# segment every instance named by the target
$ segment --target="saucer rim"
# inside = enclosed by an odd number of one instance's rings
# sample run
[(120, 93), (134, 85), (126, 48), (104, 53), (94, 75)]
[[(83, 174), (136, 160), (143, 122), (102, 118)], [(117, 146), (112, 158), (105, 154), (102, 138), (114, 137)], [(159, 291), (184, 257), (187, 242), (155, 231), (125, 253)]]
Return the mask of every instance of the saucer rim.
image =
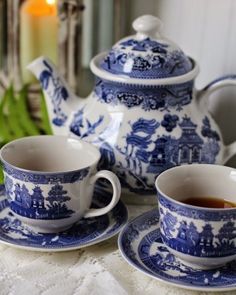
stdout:
[[(109, 216), (114, 209), (118, 206), (122, 206), (125, 211), (124, 219), (122, 219), (121, 225), (113, 231), (111, 233), (107, 234), (105, 233), (107, 229), (106, 229), (104, 233), (103, 233), (92, 241), (81, 245), (77, 245), (66, 247), (57, 246), (57, 248), (46, 247), (41, 245), (42, 246), (32, 246), (18, 245), (18, 244), (3, 240), (1, 234), (0, 237), (0, 245), (4, 245), (9, 246), (16, 249), (32, 251), (37, 252), (63, 252), (76, 250), (92, 246), (99, 243), (109, 239), (113, 237), (119, 233), (125, 226), (127, 222), (129, 219), (129, 212), (127, 207), (124, 202), (120, 199), (115, 207), (109, 212), (105, 214), (103, 214)], [(118, 223), (116, 222), (115, 222), (113, 226), (114, 226)], [(55, 232), (55, 235), (60, 234)], [(2, 187), (1, 186), (0, 184), (0, 190)]]
[[(156, 276), (155, 274), (143, 266), (142, 268), (137, 265), (134, 261), (127, 256), (123, 248), (122, 244), (122, 240), (126, 232), (130, 226), (134, 224), (140, 219), (145, 218), (145, 216), (147, 216), (151, 214), (155, 211), (158, 217), (160, 217), (158, 210), (158, 207), (155, 208), (150, 210), (134, 218), (127, 223), (120, 232), (118, 236), (118, 248), (121, 255), (124, 260), (135, 269), (146, 275), (151, 278), (156, 280), (166, 285), (176, 287), (182, 289), (196, 291), (214, 292), (231, 291), (236, 290), (236, 283), (233, 285), (229, 285), (227, 288), (225, 285), (222, 287), (219, 286), (215, 287), (199, 286), (195, 286), (185, 285), (187, 284), (183, 282), (175, 283), (170, 280), (172, 279), (168, 279), (161, 276), (157, 274)], [(150, 231), (150, 227), (149, 229), (145, 231), (149, 231), (143, 236), (146, 236)], [(158, 228), (159, 226), (159, 220), (158, 222)]]

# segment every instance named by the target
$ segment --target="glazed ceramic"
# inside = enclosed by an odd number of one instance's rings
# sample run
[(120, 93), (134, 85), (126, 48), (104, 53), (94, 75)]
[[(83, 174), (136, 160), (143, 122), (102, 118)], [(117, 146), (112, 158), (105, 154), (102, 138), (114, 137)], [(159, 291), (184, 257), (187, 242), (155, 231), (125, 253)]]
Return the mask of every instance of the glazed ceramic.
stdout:
[[(46, 252), (54, 252), (74, 250), (95, 244), (110, 238), (118, 233), (128, 220), (128, 213), (126, 207), (120, 200), (115, 207), (110, 211), (108, 213), (101, 216), (90, 219), (82, 219), (75, 223), (72, 227), (65, 231), (58, 233), (44, 234), (46, 233), (39, 233), (20, 221), (16, 215), (11, 210), (9, 206), (9, 202), (6, 197), (4, 188), (0, 188), (0, 224), (1, 228), (0, 235), (0, 243), (6, 244), (6, 245), (26, 250)], [(96, 206), (98, 209), (104, 207), (108, 199), (112, 197), (111, 193), (106, 192), (97, 186), (95, 186), (92, 206)]]
[[(103, 215), (109, 212), (117, 203), (120, 197), (120, 184), (118, 179), (112, 172), (103, 170), (96, 173), (96, 169), (100, 156), (100, 152), (92, 145), (83, 141), (62, 136), (34, 136), (20, 139), (10, 142), (1, 149), (0, 154), (0, 158), (3, 164), (4, 176), (6, 192), (10, 204), (9, 205), (15, 216), (21, 221), (32, 227), (35, 231), (42, 232), (53, 232), (62, 231), (68, 228), (74, 223), (83, 217), (88, 218)], [(89, 209), (91, 205), (94, 186), (98, 178), (106, 178), (112, 185), (113, 191), (113, 195), (109, 204), (103, 208), (95, 209)]]
[(119, 249), (124, 259), (135, 269), (152, 278), (172, 286), (191, 290), (195, 290), (209, 292), (209, 291), (220, 292), (219, 294), (223, 294), (222, 292), (236, 289), (236, 279), (235, 275), (236, 269), (236, 262), (235, 260), (219, 268), (208, 270), (204, 270), (191, 267), (187, 265), (180, 259), (177, 256), (173, 255), (162, 241), (161, 237), (159, 219), (159, 214), (157, 209), (149, 211), (129, 222), (120, 233), (118, 241)]
[(184, 164), (199, 163), (224, 164), (236, 151), (236, 144), (225, 146), (220, 132), (207, 109), (207, 97), (216, 90), (227, 85), (236, 85), (235, 75), (220, 78), (214, 81), (200, 91), (195, 90), (194, 81), (199, 71), (196, 61), (189, 57), (175, 44), (161, 35), (160, 20), (153, 16), (146, 15), (135, 20), (132, 26), (137, 34), (120, 40), (108, 53), (102, 53), (93, 58), (91, 62), (91, 69), (96, 77), (95, 88), (86, 100), (80, 99), (73, 94), (57, 71), (55, 67), (47, 58), (41, 57), (34, 61), (28, 67), (40, 81), (45, 95), (53, 131), (56, 134), (70, 134), (97, 145), (101, 153), (100, 167), (114, 171), (121, 181), (124, 195), (132, 197), (135, 202), (147, 199), (155, 194), (154, 182), (157, 175), (169, 168)]
[(170, 169), (164, 172), (157, 178), (156, 183), (160, 216), (160, 227), (162, 239), (168, 248), (170, 252), (194, 266), (205, 268), (213, 268), (224, 264), (236, 258), (236, 208), (206, 208), (184, 204), (182, 201), (192, 197), (213, 197), (219, 199), (225, 199), (236, 204), (236, 170), (232, 168), (217, 165), (199, 164), (193, 165), (185, 165)]

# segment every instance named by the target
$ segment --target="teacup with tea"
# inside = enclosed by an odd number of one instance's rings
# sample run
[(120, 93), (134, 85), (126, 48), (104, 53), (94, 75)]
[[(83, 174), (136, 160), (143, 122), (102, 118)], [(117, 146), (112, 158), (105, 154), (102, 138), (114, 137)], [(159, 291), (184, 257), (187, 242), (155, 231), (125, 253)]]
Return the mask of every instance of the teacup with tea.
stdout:
[[(62, 231), (70, 227), (74, 223), (83, 217), (88, 218), (103, 215), (109, 212), (119, 201), (121, 188), (119, 181), (115, 174), (109, 171), (103, 170), (97, 172), (97, 165), (100, 158), (100, 153), (98, 149), (90, 144), (81, 140), (76, 139), (63, 136), (48, 136), (35, 136), (18, 139), (9, 143), (2, 148), (0, 152), (0, 158), (2, 162), (4, 171), (6, 193), (10, 204), (9, 205), (15, 216), (20, 220), (39, 232), (48, 233)], [(105, 178), (111, 183), (113, 190), (113, 195), (108, 205), (103, 208), (90, 208), (92, 201), (94, 186), (98, 178)]]
[(162, 239), (165, 244), (172, 253), (192, 266), (200, 268), (212, 268), (220, 266), (236, 258), (236, 170), (232, 168), (223, 166), (206, 164), (194, 164), (190, 165), (185, 165), (169, 169), (158, 176), (156, 180), (156, 184), (160, 216), (160, 227)]

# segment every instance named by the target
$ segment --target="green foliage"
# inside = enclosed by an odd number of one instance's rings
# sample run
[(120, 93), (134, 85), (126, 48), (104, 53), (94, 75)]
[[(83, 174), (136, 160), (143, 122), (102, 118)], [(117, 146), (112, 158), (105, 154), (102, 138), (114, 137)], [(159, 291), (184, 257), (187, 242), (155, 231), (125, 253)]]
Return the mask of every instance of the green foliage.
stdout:
[[(52, 134), (47, 111), (44, 97), (42, 92), (40, 95), (40, 117), (42, 118), (40, 122), (35, 122), (32, 118), (29, 111), (28, 106), (28, 87), (24, 86), (19, 92), (15, 92), (12, 84), (5, 92), (2, 98), (0, 98), (0, 148), (5, 144), (13, 140), (21, 137), (37, 135), (44, 134)], [(0, 184), (3, 183), (3, 175), (2, 170), (0, 165)]]
[(0, 183), (1, 185), (4, 181), (3, 171), (1, 165), (0, 166)]
[(31, 117), (29, 111), (28, 112), (27, 95), (28, 88), (26, 86), (22, 88), (19, 93), (16, 94), (16, 106), (17, 118), (22, 130), (23, 130), (24, 134), (24, 136), (37, 135), (41, 134), (41, 131)]
[(44, 133), (50, 135), (48, 134), (53, 134), (52, 131), (48, 116), (48, 115), (45, 99), (42, 91), (41, 94), (40, 106), (41, 114), (41, 126), (40, 124), (42, 131), (43, 129)]
[(0, 147), (6, 143), (11, 140), (11, 132), (8, 127), (7, 116), (5, 113), (5, 108), (7, 100), (8, 94), (7, 96), (7, 91), (6, 91), (3, 96), (0, 102)]

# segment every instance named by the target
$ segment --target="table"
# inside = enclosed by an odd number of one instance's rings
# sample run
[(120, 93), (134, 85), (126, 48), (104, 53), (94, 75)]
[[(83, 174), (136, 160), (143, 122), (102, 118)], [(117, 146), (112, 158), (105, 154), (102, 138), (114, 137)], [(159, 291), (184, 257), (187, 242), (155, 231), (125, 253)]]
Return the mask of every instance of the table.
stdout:
[[(109, 294), (116, 295), (182, 295), (205, 295), (209, 292), (195, 292), (169, 286), (146, 276), (128, 265), (121, 256), (117, 247), (117, 236), (99, 244), (82, 249), (68, 252), (49, 253), (35, 252), (20, 250), (10, 247), (4, 245), (0, 245), (0, 295), (77, 295), (105, 295)], [(130, 205), (128, 207), (131, 218), (151, 209), (151, 206), (138, 206)], [(209, 293), (210, 294), (232, 295), (236, 295), (236, 290), (231, 292)]]

